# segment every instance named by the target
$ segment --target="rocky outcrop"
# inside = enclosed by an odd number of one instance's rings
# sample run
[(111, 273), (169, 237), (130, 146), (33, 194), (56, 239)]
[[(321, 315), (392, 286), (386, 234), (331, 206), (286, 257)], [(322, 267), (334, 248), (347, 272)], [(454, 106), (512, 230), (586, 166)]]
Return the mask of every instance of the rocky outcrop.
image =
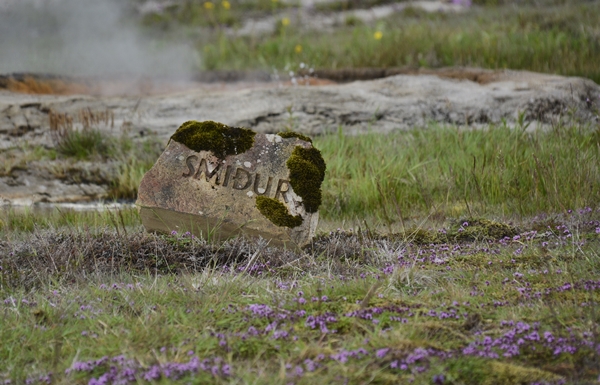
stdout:
[(110, 110), (115, 115), (115, 125), (128, 128), (134, 135), (149, 129), (166, 138), (184, 121), (193, 119), (218, 121), (233, 126), (245, 126), (261, 133), (274, 133), (290, 125), (297, 131), (317, 135), (342, 128), (345, 132), (356, 134), (368, 131), (383, 132), (427, 125), (432, 122), (445, 124), (476, 125), (501, 122), (514, 123), (520, 114), (524, 114), (526, 120), (548, 124), (560, 117), (574, 116), (583, 120), (593, 120), (596, 116), (595, 108), (600, 102), (600, 87), (591, 80), (518, 71), (479, 71), (475, 77), (472, 71), (462, 71), (470, 75), (462, 78), (458, 75), (398, 75), (370, 81), (360, 81), (339, 85), (309, 86), (284, 86), (272, 82), (248, 89), (221, 90), (201, 87), (176, 94), (139, 97), (113, 97), (30, 95), (0, 91), (0, 124), (1, 146), (5, 148), (20, 138), (33, 142), (43, 143), (48, 130), (48, 114), (50, 110), (74, 113), (83, 108), (94, 110)]
[[(463, 69), (453, 69), (428, 73), (402, 74), (374, 80), (316, 86), (294, 86), (277, 82), (255, 83), (247, 87), (223, 86), (200, 84), (178, 93), (145, 96), (109, 97), (82, 95), (41, 95), (21, 94), (0, 90), (0, 149), (12, 148), (24, 142), (34, 145), (52, 146), (49, 130), (49, 112), (54, 111), (76, 115), (80, 110), (109, 111), (114, 117), (114, 128), (104, 128), (109, 133), (120, 135), (124, 132), (134, 137), (144, 137), (151, 132), (165, 141), (186, 120), (213, 120), (232, 126), (250, 128), (259, 133), (273, 134), (288, 128), (309, 135), (320, 135), (340, 129), (345, 133), (354, 134), (369, 132), (387, 133), (392, 131), (420, 127), (433, 123), (480, 127), (490, 123), (515, 125), (519, 118), (532, 123), (529, 128), (546, 127), (561, 119), (574, 119), (585, 122), (597, 122), (600, 103), (600, 87), (591, 80), (519, 71), (498, 71)], [(14, 176), (0, 177), (0, 196), (6, 196), (9, 183), (7, 178), (15, 180)]]

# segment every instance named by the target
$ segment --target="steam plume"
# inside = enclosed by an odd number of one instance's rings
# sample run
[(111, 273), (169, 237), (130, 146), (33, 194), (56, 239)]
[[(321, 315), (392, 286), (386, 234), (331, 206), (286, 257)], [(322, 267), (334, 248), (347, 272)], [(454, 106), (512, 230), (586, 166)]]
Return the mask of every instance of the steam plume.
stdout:
[(131, 1), (117, 0), (0, 0), (0, 74), (15, 72), (29, 72), (84, 76), (101, 76), (174, 77), (179, 79), (190, 76), (195, 60), (193, 50), (185, 45), (163, 44), (142, 36), (127, 6)]

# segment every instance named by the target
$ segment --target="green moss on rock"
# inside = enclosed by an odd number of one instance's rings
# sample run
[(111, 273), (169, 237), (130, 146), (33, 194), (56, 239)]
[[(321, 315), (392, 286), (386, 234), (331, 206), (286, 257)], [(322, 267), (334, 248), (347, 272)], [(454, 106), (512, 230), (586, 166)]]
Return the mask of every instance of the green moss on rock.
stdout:
[(315, 148), (305, 148), (298, 146), (293, 150), (292, 154), (286, 163), (288, 169), (290, 173), (290, 183), (295, 193), (299, 195), (303, 200), (304, 206), (307, 212), (312, 213), (316, 212), (321, 204), (322, 196), (321, 185), (324, 179), (326, 167), (325, 162), (322, 157), (320, 151)]
[(292, 131), (286, 131), (284, 132), (280, 132), (276, 135), (278, 135), (283, 138), (296, 138), (312, 143), (312, 139), (309, 137), (305, 135)]
[(224, 124), (212, 121), (206, 121), (202, 122), (194, 121), (187, 121), (181, 125), (171, 137), (171, 139), (185, 145), (192, 150), (197, 152), (204, 151), (211, 151), (216, 156), (220, 158), (224, 158), (229, 155), (235, 155), (243, 153), (250, 149), (254, 143), (255, 132), (249, 129), (236, 127), (230, 127)]
[(299, 226), (303, 223), (303, 218), (299, 215), (294, 216), (290, 214), (287, 207), (279, 201), (275, 199), (262, 196), (257, 196), (256, 201), (256, 205), (260, 213), (268, 219), (274, 224), (281, 227), (286, 227), (293, 228)]

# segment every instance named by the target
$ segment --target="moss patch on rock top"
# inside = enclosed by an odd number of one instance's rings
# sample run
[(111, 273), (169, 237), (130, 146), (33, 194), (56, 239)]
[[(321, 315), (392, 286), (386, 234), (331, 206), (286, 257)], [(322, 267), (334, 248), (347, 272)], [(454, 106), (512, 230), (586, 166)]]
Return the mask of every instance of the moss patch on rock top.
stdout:
[(277, 135), (283, 138), (296, 138), (312, 143), (312, 139), (309, 137), (305, 135), (292, 131), (287, 131), (283, 132), (279, 132)]
[(315, 148), (305, 148), (298, 146), (293, 150), (292, 154), (286, 163), (287, 167), (290, 172), (290, 183), (295, 193), (299, 195), (303, 200), (304, 206), (307, 212), (312, 213), (316, 212), (321, 204), (322, 196), (321, 185), (324, 179), (326, 167), (325, 162), (322, 157), (320, 151)]
[(187, 121), (181, 125), (171, 137), (170, 139), (178, 142), (197, 152), (204, 151), (211, 151), (216, 156), (220, 158), (224, 158), (229, 155), (235, 155), (243, 153), (250, 149), (254, 143), (255, 132), (249, 129), (237, 127), (231, 127), (224, 124), (212, 121), (206, 121), (202, 122), (194, 121)]
[(261, 214), (263, 215), (274, 224), (281, 227), (287, 227), (291, 228), (299, 226), (303, 223), (303, 218), (299, 215), (294, 216), (288, 213), (288, 208), (282, 203), (275, 199), (262, 196), (257, 196), (256, 201), (256, 205)]

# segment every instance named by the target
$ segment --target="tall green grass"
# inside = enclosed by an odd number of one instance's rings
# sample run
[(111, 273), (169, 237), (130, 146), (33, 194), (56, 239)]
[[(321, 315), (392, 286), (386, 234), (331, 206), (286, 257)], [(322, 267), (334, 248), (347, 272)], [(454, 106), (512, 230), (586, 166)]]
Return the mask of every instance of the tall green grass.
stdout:
[(133, 199), (137, 198), (137, 190), (144, 175), (154, 164), (164, 149), (164, 144), (155, 138), (151, 138), (140, 143), (134, 143), (130, 138), (124, 137), (113, 145), (118, 149), (117, 154), (115, 157), (119, 162), (119, 167), (118, 172), (109, 189), (109, 198), (114, 199)]
[(11, 234), (22, 234), (49, 229), (66, 228), (77, 230), (89, 230), (94, 231), (108, 227), (119, 229), (135, 226), (141, 224), (136, 207), (125, 206), (117, 209), (93, 210), (87, 210), (81, 211), (64, 208), (8, 208), (0, 210), (0, 236)]
[[(600, 70), (597, 64), (600, 60), (600, 3), (574, 3), (540, 7), (508, 5), (493, 7), (476, 7), (463, 14), (426, 13), (415, 9), (409, 9), (373, 24), (354, 25), (357, 21), (340, 26), (330, 32), (301, 30), (295, 27), (293, 22), (289, 27), (277, 28), (275, 35), (259, 36), (233, 38), (224, 34), (202, 37), (198, 44), (205, 69), (285, 68), (302, 62), (317, 68), (378, 67), (394, 67), (411, 66), (418, 67), (475, 66), (487, 68), (509, 68), (587, 77), (600, 83)], [(375, 32), (381, 32), (381, 39), (376, 39)], [(296, 25), (301, 25), (303, 20), (298, 20)]]
[[(404, 220), (430, 218), (441, 220), (466, 216), (531, 216), (541, 212), (556, 213), (587, 206), (596, 207), (600, 199), (600, 129), (575, 123), (574, 125), (557, 125), (552, 128), (529, 130), (526, 124), (512, 128), (505, 125), (491, 125), (486, 128), (474, 130), (449, 126), (432, 126), (383, 135), (374, 133), (358, 136), (347, 136), (340, 130), (337, 134), (318, 137), (314, 140), (316, 147), (320, 149), (327, 164), (327, 172), (323, 187), (323, 203), (320, 209), (323, 219), (334, 222), (366, 219), (389, 224), (400, 224)], [(119, 173), (110, 187), (110, 197), (115, 198), (135, 199), (141, 178), (150, 169), (162, 148), (160, 143), (151, 141), (128, 150), (119, 159)], [(4, 212), (0, 217), (6, 231), (32, 231), (34, 227), (63, 226), (79, 223), (80, 219), (71, 219), (73, 214), (57, 213), (38, 215)], [(127, 223), (138, 223), (136, 218)]]
[(96, 128), (87, 128), (82, 130), (67, 130), (56, 142), (56, 151), (64, 158), (69, 158), (75, 160), (88, 160), (105, 161), (116, 160), (119, 164), (116, 174), (109, 187), (108, 199), (135, 199), (137, 195), (137, 189), (145, 172), (150, 169), (162, 151), (164, 145), (155, 138), (151, 138), (138, 143), (124, 133), (117, 137), (104, 132)]
[(163, 30), (170, 30), (178, 26), (195, 27), (210, 27), (214, 28), (231, 27), (239, 27), (242, 23), (243, 19), (247, 17), (254, 17), (271, 14), (279, 10), (290, 8), (291, 4), (277, 0), (259, 0), (245, 1), (233, 0), (191, 1), (186, 1), (174, 2), (167, 5), (162, 12), (147, 13), (143, 16), (142, 21), (143, 25), (153, 27), (158, 27)]
[(56, 143), (56, 149), (58, 153), (66, 157), (70, 157), (80, 160), (88, 160), (94, 157), (106, 158), (114, 154), (114, 144), (110, 137), (98, 129), (92, 128), (87, 128), (82, 130), (71, 130), (66, 132)]
[(586, 206), (596, 206), (600, 199), (600, 136), (598, 130), (578, 125), (555, 127), (545, 132), (541, 130), (529, 131), (525, 127), (515, 128), (499, 125), (480, 130), (472, 130), (450, 127), (432, 127), (387, 135), (371, 134), (360, 136), (346, 136), (341, 131), (336, 135), (316, 138), (315, 143), (322, 152), (328, 168), (323, 188), (324, 202), (321, 211), (324, 218), (334, 220), (374, 217), (387, 222), (394, 222), (416, 216), (457, 217), (463, 215), (532, 215), (542, 212), (559, 212)]

